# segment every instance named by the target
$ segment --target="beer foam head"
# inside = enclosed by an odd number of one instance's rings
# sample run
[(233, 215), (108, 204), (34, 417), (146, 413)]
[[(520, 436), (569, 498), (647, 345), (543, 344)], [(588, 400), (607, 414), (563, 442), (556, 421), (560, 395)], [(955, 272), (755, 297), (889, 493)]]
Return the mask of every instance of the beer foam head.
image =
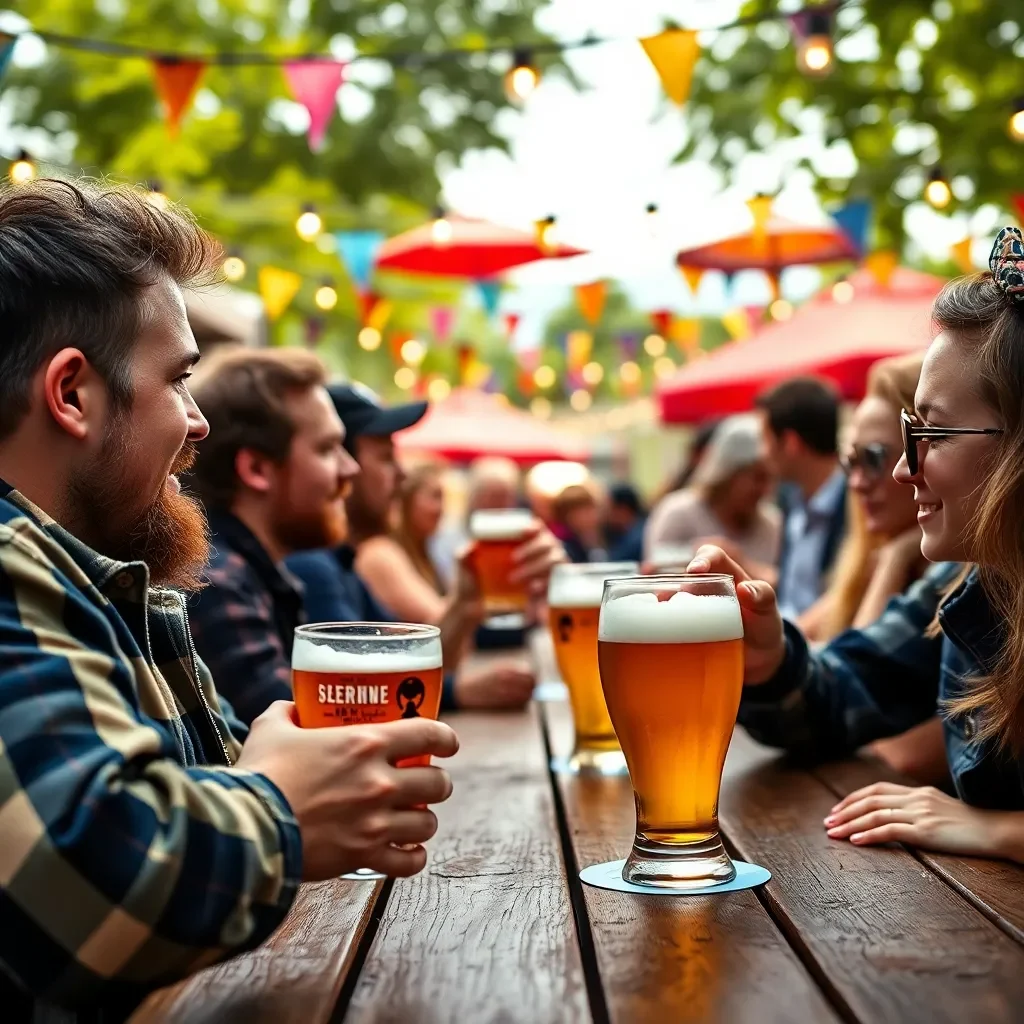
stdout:
[(606, 579), (636, 575), (638, 568), (637, 563), (609, 564), (604, 570), (597, 566), (587, 567), (582, 571), (577, 571), (577, 567), (568, 567), (556, 566), (552, 572), (549, 583), (547, 600), (549, 607), (574, 608), (595, 608), (600, 606)]
[(599, 639), (615, 642), (650, 643), (694, 643), (723, 641), (743, 638), (743, 629), (739, 604), (734, 597), (711, 595), (697, 595), (687, 592), (676, 592), (668, 601), (659, 601), (655, 593), (644, 592), (624, 595), (613, 599), (602, 606), (599, 624)]
[(356, 673), (373, 674), (399, 672), (414, 672), (440, 668), (442, 661), (440, 638), (430, 638), (411, 650), (399, 648), (388, 650), (387, 646), (372, 639), (357, 640), (351, 645), (353, 649), (342, 651), (336, 650), (326, 643), (319, 643), (297, 634), (293, 644), (292, 668), (301, 671), (333, 673)]
[(499, 510), (479, 510), (472, 513), (469, 520), (469, 533), (472, 538), (479, 540), (504, 540), (517, 539), (523, 535), (533, 521), (533, 514), (527, 509), (501, 509)]

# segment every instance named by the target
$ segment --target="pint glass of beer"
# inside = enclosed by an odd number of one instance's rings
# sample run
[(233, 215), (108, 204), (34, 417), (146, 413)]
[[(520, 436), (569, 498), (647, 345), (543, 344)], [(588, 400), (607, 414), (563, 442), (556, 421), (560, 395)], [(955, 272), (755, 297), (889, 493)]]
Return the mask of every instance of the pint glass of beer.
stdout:
[(575, 729), (573, 750), (568, 763), (571, 771), (608, 775), (626, 774), (626, 765), (605, 704), (598, 663), (598, 622), (604, 583), (609, 578), (636, 575), (637, 562), (616, 563), (564, 564), (556, 565), (551, 574), (548, 588), (549, 624), (559, 671), (568, 689)]
[(625, 756), (634, 791), (637, 823), (632, 850), (623, 869), (623, 879), (636, 884), (682, 889), (731, 880), (736, 873), (719, 837), (717, 810), (722, 771), (740, 701), (743, 672), (743, 631), (740, 609), (731, 575), (691, 575), (642, 576), (606, 581), (599, 620), (599, 659), (601, 680), (610, 717)]
[(510, 575), (516, 566), (511, 554), (525, 539), (533, 520), (532, 513), (524, 509), (495, 509), (474, 511), (469, 518), (469, 535), (475, 543), (473, 563), (488, 620), (500, 617), (510, 628), (524, 625), (528, 596), (524, 581), (511, 582)]

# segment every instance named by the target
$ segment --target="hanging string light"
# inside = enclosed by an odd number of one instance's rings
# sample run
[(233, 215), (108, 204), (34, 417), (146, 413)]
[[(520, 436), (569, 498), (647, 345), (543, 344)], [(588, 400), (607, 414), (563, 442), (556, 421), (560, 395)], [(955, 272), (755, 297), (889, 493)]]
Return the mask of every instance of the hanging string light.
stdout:
[(244, 278), (247, 270), (246, 264), (237, 251), (232, 250), (227, 256), (223, 262), (222, 267), (222, 271), (226, 280), (230, 283), (236, 283)]
[(556, 372), (554, 368), (549, 365), (542, 364), (533, 372), (534, 382), (538, 388), (547, 389), (553, 386), (556, 381)]
[(543, 252), (552, 252), (556, 244), (555, 235), (555, 229), (556, 219), (554, 215), (549, 215), (535, 222), (535, 226), (536, 238), (538, 246)]
[(537, 396), (532, 399), (530, 403), (530, 410), (533, 415), (540, 419), (546, 419), (550, 418), (552, 411), (551, 402), (546, 398), (542, 396)]
[(585, 364), (581, 371), (581, 375), (585, 383), (590, 386), (596, 386), (601, 383), (604, 377), (604, 367), (598, 362), (592, 361)]
[(409, 390), (416, 384), (416, 374), (414, 370), (407, 366), (403, 366), (396, 370), (394, 377), (395, 385), (402, 390)]
[(451, 223), (447, 218), (445, 210), (439, 206), (435, 208), (434, 217), (431, 228), (432, 239), (435, 245), (442, 246), (449, 244), (453, 236), (453, 229)]
[(570, 405), (574, 411), (583, 412), (590, 408), (592, 401), (592, 397), (589, 392), (583, 389), (579, 389), (572, 392), (569, 399)]
[(806, 14), (806, 34), (797, 49), (797, 63), (801, 72), (812, 77), (825, 77), (831, 74), (834, 69), (834, 60), (831, 17), (828, 12), (811, 12)]
[(539, 72), (532, 62), (532, 56), (529, 50), (520, 49), (513, 52), (512, 64), (505, 76), (504, 84), (506, 95), (510, 103), (521, 105), (534, 90), (539, 82), (540, 76)]
[(624, 384), (632, 386), (637, 384), (641, 381), (642, 375), (642, 371), (639, 365), (635, 361), (627, 360), (621, 364), (619, 371), (621, 379)]
[(658, 233), (658, 216), (659, 208), (656, 203), (650, 202), (645, 206), (646, 219), (650, 236), (655, 237)]
[(405, 341), (401, 346), (400, 353), (402, 360), (406, 363), (412, 366), (417, 366), (422, 363), (426, 355), (426, 347), (423, 342), (414, 338)]
[(382, 339), (381, 331), (373, 327), (367, 326), (360, 329), (357, 339), (359, 346), (366, 351), (375, 351), (380, 347)]
[(15, 184), (23, 184), (31, 180), (35, 177), (37, 172), (35, 164), (26, 150), (22, 149), (17, 157), (10, 165), (8, 173), (11, 181)]
[(324, 228), (324, 224), (312, 203), (305, 203), (295, 223), (295, 233), (305, 242), (311, 242)]
[(943, 209), (948, 206), (952, 198), (952, 193), (949, 185), (944, 176), (940, 167), (936, 166), (931, 170), (924, 192), (925, 199), (934, 209)]
[(644, 348), (648, 355), (655, 358), (664, 356), (667, 346), (665, 339), (661, 336), (657, 334), (651, 334), (646, 337), (643, 344)]
[(1012, 138), (1020, 142), (1024, 142), (1024, 96), (1017, 99), (1014, 103), (1014, 111), (1009, 120), (1009, 132)]
[(793, 316), (794, 310), (793, 305), (787, 300), (783, 298), (779, 298), (772, 302), (769, 307), (769, 313), (773, 319), (781, 321), (789, 320)]
[(329, 280), (326, 280), (315, 292), (314, 299), (316, 306), (323, 311), (330, 311), (336, 307), (338, 300), (338, 293)]
[(451, 386), (449, 382), (442, 377), (436, 377), (431, 380), (427, 386), (427, 397), (432, 402), (440, 402), (445, 400), (451, 393)]
[(854, 297), (854, 287), (849, 281), (842, 279), (835, 282), (831, 292), (833, 300), (837, 303), (841, 304), (845, 304), (851, 301)]

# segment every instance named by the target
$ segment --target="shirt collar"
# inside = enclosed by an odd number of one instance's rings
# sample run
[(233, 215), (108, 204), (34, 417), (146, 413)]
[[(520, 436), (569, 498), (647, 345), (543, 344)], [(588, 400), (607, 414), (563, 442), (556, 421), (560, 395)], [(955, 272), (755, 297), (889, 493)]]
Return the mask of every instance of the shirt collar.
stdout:
[(225, 546), (241, 556), (257, 575), (263, 584), (272, 592), (302, 594), (303, 588), (299, 580), (281, 564), (275, 563), (252, 531), (236, 516), (227, 512), (208, 510), (207, 515), (211, 533), (211, 541), (214, 546)]
[(1004, 628), (993, 612), (981, 583), (978, 571), (975, 566), (943, 603), (939, 613), (940, 625), (951, 640), (972, 655), (985, 672), (997, 660), (1005, 635)]
[(843, 497), (845, 477), (841, 470), (837, 468), (833, 473), (818, 489), (805, 504), (809, 513), (825, 516), (829, 516), (835, 511)]

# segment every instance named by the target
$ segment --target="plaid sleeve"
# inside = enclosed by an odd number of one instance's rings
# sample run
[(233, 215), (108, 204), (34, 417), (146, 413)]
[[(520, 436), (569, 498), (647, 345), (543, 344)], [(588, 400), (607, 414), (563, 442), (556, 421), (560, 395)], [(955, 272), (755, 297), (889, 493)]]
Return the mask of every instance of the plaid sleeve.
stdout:
[(280, 924), (293, 899), (301, 872), (301, 839), (287, 802), (267, 779), (236, 768), (182, 767), (169, 734), (140, 720), (130, 667), (103, 612), (16, 536), (0, 532), (0, 968), (40, 1000), (72, 1007), (133, 1000), (204, 965), (259, 944)]
[(925, 635), (946, 587), (955, 575), (958, 567), (945, 563), (934, 566), (903, 594), (892, 599), (879, 619), (864, 629), (846, 631), (821, 650), (813, 653), (797, 628), (786, 622), (786, 658), (778, 674), (764, 685), (745, 688), (738, 720), (757, 741), (817, 758), (839, 758), (876, 739), (900, 733), (936, 713), (940, 674), (942, 638)]
[(228, 564), (224, 567), (211, 567), (206, 571), (209, 585), (189, 602), (189, 621), (197, 651), (211, 673), (217, 691), (229, 704), (235, 716), (247, 725), (275, 701), (292, 699), (290, 662), (281, 643), (268, 596), (247, 585), (244, 572)]

